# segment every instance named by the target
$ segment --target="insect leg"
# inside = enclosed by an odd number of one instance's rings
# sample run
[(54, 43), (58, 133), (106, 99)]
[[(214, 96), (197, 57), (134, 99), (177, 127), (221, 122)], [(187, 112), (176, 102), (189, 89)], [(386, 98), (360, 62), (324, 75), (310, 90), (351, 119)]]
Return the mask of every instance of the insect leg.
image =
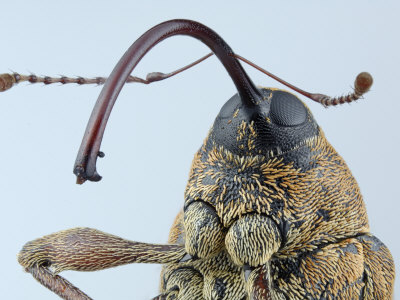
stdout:
[(200, 201), (195, 201), (186, 208), (184, 216), (185, 240), (185, 248), (187, 253), (195, 257), (204, 258), (210, 257), (220, 252), (224, 245), (225, 231), (214, 209), (205, 203)]
[[(185, 254), (184, 246), (175, 245), (159, 245), (135, 242), (131, 241), (90, 228), (74, 228), (48, 235), (25, 244), (18, 256), (19, 263), (41, 283), (65, 299), (90, 299), (84, 294), (63, 278), (56, 275), (60, 272), (65, 270), (84, 271), (95, 271), (131, 263), (153, 263), (162, 264), (180, 261)], [(78, 295), (84, 298), (75, 298), (69, 295)]]
[(245, 273), (246, 285), (247, 292), (249, 299), (254, 300), (268, 300), (272, 299), (271, 295), (273, 291), (271, 289), (271, 279), (269, 263), (253, 268), (249, 267), (244, 269)]
[(43, 285), (64, 299), (85, 300), (90, 300), (93, 299), (77, 288), (64, 278), (58, 275), (55, 275), (49, 270), (45, 267), (36, 265), (25, 269), (27, 272), (31, 273), (33, 277), (37, 280)]
[(317, 246), (314, 250), (306, 252), (299, 251), (298, 255), (275, 259), (270, 262), (273, 285), (278, 292), (284, 294), (287, 299), (345, 299), (384, 300), (391, 299), (393, 289), (394, 273), (393, 260), (386, 247), (376, 238), (367, 233), (356, 237), (340, 240), (335, 243), (329, 243)]
[(395, 272), (394, 267), (393, 258), (388, 249), (378, 238), (370, 234), (366, 234), (356, 238), (362, 243), (364, 258), (364, 281), (365, 285), (364, 290), (364, 300), (381, 299), (390, 299), (393, 294)]
[(227, 251), (231, 256), (234, 263), (243, 267), (246, 289), (249, 299), (260, 300), (266, 300), (271, 299), (271, 287), (269, 267), (271, 256), (278, 251), (281, 245), (281, 233), (272, 219), (266, 216), (254, 214), (244, 216), (233, 223), (226, 236), (225, 243)]
[(281, 245), (281, 233), (271, 218), (261, 215), (252, 214), (244, 216), (233, 223), (226, 236), (225, 242), (226, 248), (232, 259), (235, 264), (241, 266), (248, 265), (252, 267), (263, 265), (268, 262), (273, 254), (276, 253)]
[(204, 285), (204, 280), (203, 276), (197, 269), (192, 266), (187, 266), (169, 265), (166, 272), (162, 277), (162, 281), (161, 288), (162, 294), (154, 298), (158, 300), (165, 299), (170, 300), (174, 299), (185, 300), (192, 300), (203, 299)]

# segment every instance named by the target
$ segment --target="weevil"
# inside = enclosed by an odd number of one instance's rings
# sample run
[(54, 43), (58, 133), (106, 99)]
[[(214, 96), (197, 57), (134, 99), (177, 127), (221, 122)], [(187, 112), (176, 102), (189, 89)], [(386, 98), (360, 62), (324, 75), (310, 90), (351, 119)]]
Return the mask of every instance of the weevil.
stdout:
[[(306, 105), (294, 95), (286, 91), (273, 88), (256, 88), (237, 60), (248, 61), (234, 53), (221, 37), (204, 25), (188, 20), (172, 20), (155, 26), (144, 34), (129, 48), (106, 81), (90, 118), (74, 167), (78, 183), (101, 180), (96, 168), (97, 157), (103, 156), (100, 146), (107, 121), (120, 90), (127, 81), (148, 83), (166, 78), (185, 69), (169, 74), (154, 73), (144, 81), (130, 75), (136, 65), (151, 48), (166, 38), (176, 35), (189, 35), (205, 43), (221, 61), (234, 82), (238, 92), (224, 104), (199, 151), (195, 154), (184, 195), (184, 206), (177, 216), (171, 229), (168, 244), (162, 245), (133, 242), (90, 228), (75, 228), (51, 234), (27, 243), (18, 255), (19, 263), (41, 283), (65, 299), (91, 299), (87, 295), (57, 274), (63, 270), (94, 271), (129, 263), (152, 263), (163, 264), (160, 294), (153, 299), (358, 299), (390, 299), (393, 293), (394, 267), (392, 256), (386, 246), (369, 232), (366, 210), (357, 184), (345, 162), (328, 142)], [(354, 93), (336, 98), (304, 92), (262, 69), (267, 74), (300, 93), (326, 106), (349, 102), (360, 98), (372, 85), (372, 76), (362, 72), (356, 79)], [(22, 80), (50, 83), (58, 81), (50, 77), (23, 76), (15, 73), (0, 75), (0, 90), (5, 90)], [(102, 77), (91, 80), (76, 78), (75, 83), (104, 83)], [(67, 83), (75, 81), (62, 76), (58, 82)]]

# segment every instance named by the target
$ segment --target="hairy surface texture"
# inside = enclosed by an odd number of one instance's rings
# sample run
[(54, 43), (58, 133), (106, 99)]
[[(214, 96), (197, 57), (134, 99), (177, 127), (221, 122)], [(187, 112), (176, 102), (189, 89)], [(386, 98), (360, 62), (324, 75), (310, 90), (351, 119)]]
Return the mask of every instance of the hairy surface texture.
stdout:
[(37, 279), (65, 299), (91, 299), (56, 273), (64, 270), (93, 271), (130, 263), (158, 263), (164, 265), (161, 276), (160, 295), (153, 299), (230, 300), (344, 299), (385, 300), (392, 298), (394, 279), (394, 267), (392, 255), (382, 242), (370, 233), (365, 206), (357, 184), (345, 162), (328, 142), (306, 106), (291, 94), (273, 89), (262, 89), (263, 98), (256, 108), (245, 108), (235, 95), (223, 107), (203, 145), (194, 157), (185, 194), (184, 208), (177, 216), (171, 230), (168, 245), (147, 244), (130, 241), (89, 228), (75, 228), (46, 236), (26, 244), (18, 256), (19, 262)]
[[(284, 257), (277, 252), (268, 263), (253, 269), (247, 274), (246, 270), (234, 263), (231, 257), (224, 248), (218, 255), (208, 259), (191, 260), (184, 262), (168, 264), (163, 267), (160, 290), (163, 299), (169, 299), (244, 300), (249, 295), (253, 299), (280, 299), (284, 300), (291, 299), (336, 299), (350, 300), (355, 299), (392, 299), (394, 276), (394, 268), (392, 256), (386, 246), (372, 235), (367, 233), (333, 243), (328, 243), (317, 247), (311, 251), (299, 251), (295, 254)], [(183, 230), (183, 210), (178, 215), (171, 230), (169, 243), (183, 244), (185, 240), (185, 234)], [(187, 286), (192, 287), (189, 293)]]

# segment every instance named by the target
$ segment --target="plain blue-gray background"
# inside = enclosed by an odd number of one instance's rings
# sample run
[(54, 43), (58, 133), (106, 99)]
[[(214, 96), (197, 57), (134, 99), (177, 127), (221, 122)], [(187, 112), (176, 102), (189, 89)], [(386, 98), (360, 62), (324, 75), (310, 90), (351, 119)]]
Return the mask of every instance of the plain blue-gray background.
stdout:
[[(171, 18), (188, 18), (200, 21), (217, 31), (237, 53), (255, 62), (305, 90), (341, 96), (351, 90), (355, 76), (365, 70), (373, 74), (375, 81), (371, 92), (356, 104), (326, 109), (305, 99), (329, 140), (345, 159), (359, 183), (366, 202), (372, 232), (388, 245), (398, 265), (400, 252), (398, 229), (400, 225), (398, 188), (400, 178), (398, 117), (400, 108), (399, 93), (399, 17), (400, 7), (397, 1), (248, 1), (194, 1), (162, 1), (67, 1), (62, 4), (55, 1), (3, 1), (0, 8), (0, 73), (12, 70), (24, 73), (94, 76), (109, 74), (120, 57), (133, 41), (152, 26)], [(100, 91), (99, 87), (22, 85), (0, 95), (0, 197), (1, 209), (0, 226), (1, 246), (0, 291), (2, 299), (58, 299), (35, 281), (17, 264), (16, 255), (25, 242), (55, 231), (78, 226), (92, 227), (133, 240), (162, 243), (166, 241), (171, 223), (183, 202), (183, 194), (192, 157), (200, 145), (220, 108), (235, 92), (235, 88), (221, 65), (214, 57), (200, 65), (172, 79), (147, 86), (132, 84), (124, 88), (111, 116), (102, 147), (107, 156), (98, 162), (98, 170), (104, 177), (100, 183), (75, 184), (72, 168), (90, 112)], [(113, 269), (91, 273), (66, 272), (62, 274), (95, 299), (149, 299), (157, 295), (160, 265), (129, 265)], [(196, 40), (186, 37), (174, 37), (157, 46), (140, 64), (133, 74), (143, 76), (152, 71), (172, 71), (208, 53), (208, 49)], [(264, 86), (282, 87), (278, 83), (245, 66), (255, 83)]]

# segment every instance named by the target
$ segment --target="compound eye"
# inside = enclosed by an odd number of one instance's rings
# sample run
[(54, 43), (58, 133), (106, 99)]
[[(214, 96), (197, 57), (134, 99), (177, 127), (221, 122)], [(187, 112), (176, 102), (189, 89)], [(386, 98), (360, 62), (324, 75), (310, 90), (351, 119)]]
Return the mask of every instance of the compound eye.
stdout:
[(306, 120), (307, 116), (307, 111), (303, 103), (295, 96), (287, 92), (281, 91), (275, 91), (272, 98), (271, 102), (270, 113), (270, 117), (273, 123), (282, 126), (294, 126), (302, 124)]

